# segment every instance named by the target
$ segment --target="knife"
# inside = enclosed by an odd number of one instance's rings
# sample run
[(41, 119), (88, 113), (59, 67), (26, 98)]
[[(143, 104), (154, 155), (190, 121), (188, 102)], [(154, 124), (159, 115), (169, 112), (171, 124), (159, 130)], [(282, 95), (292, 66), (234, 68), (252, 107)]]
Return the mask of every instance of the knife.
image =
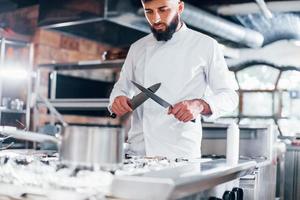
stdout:
[[(135, 82), (131, 80), (131, 81), (137, 88), (143, 92), (149, 97), (157, 103), (166, 108), (171, 107), (171, 108), (173, 107), (172, 104), (171, 104), (160, 97), (158, 95), (154, 94), (154, 92), (150, 89), (152, 88), (147, 89)], [(195, 119), (192, 119), (194, 120), (190, 120), (193, 122), (195, 122)]]
[[(149, 100), (149, 96), (144, 93), (145, 92), (140, 92), (140, 93), (134, 96), (133, 97), (129, 102), (131, 109), (134, 110), (139, 106), (144, 103), (148, 98)], [(161, 84), (162, 83), (158, 83), (153, 85), (148, 88), (150, 90), (154, 93), (155, 92), (160, 88)], [(115, 119), (117, 115), (114, 113), (113, 113), (109, 116)]]

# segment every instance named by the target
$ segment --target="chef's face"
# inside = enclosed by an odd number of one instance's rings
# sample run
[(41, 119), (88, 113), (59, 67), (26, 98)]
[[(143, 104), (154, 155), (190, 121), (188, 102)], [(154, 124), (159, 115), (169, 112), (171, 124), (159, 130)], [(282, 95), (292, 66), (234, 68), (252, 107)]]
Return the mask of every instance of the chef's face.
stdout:
[(142, 2), (146, 18), (149, 24), (154, 35), (158, 41), (162, 40), (166, 41), (172, 38), (173, 33), (177, 30), (179, 26), (180, 16), (184, 8), (184, 3), (178, 0), (147, 0)]

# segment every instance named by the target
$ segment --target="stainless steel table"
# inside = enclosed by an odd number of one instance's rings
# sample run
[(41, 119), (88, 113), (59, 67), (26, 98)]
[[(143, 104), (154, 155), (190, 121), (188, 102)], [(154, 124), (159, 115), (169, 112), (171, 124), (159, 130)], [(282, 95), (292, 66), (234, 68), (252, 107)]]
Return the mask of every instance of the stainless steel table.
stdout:
[(254, 170), (257, 163), (254, 161), (250, 161), (240, 160), (237, 165), (227, 165), (225, 159), (219, 159), (206, 162), (190, 162), (185, 165), (173, 168), (163, 169), (165, 170), (153, 171), (139, 175), (127, 176), (116, 176), (113, 181), (112, 186), (112, 195), (116, 197), (128, 199), (178, 199), (198, 193), (213, 187), (222, 183), (228, 182), (248, 174)]

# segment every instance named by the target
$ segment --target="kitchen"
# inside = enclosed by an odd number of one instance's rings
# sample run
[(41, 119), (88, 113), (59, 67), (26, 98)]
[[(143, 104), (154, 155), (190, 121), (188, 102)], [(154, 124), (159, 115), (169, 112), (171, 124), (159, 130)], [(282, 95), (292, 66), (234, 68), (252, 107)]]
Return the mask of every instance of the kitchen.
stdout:
[[(177, 0), (70, 0), (61, 2), (57, 0), (0, 0), (0, 199), (228, 199), (300, 199), (299, 172), (300, 69), (300, 30), (300, 1), (229, 0), (205, 1), (186, 0), (182, 2)], [(128, 72), (134, 67), (133, 75)]]

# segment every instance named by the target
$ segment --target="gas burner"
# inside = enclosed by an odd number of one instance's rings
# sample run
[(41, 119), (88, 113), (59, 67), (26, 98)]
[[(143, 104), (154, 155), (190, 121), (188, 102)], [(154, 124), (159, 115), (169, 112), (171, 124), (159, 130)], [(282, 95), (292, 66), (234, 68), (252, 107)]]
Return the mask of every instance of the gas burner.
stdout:
[(96, 194), (107, 194), (113, 177), (111, 173), (99, 170), (96, 170), (90, 167), (79, 166), (75, 167), (70, 166), (59, 163), (58, 158), (54, 157), (46, 157), (40, 154), (37, 156), (13, 153), (4, 154), (4, 152), (1, 152), (0, 157), (0, 183), (12, 185), (25, 186), (24, 188), (29, 187), (51, 190), (56, 190), (83, 193), (89, 196)]
[(68, 168), (69, 167), (65, 164), (60, 163), (56, 165), (56, 171), (58, 171), (62, 169)]
[(79, 172), (82, 171), (94, 171), (94, 168), (92, 167), (82, 166), (78, 166), (74, 169), (73, 170), (70, 176), (72, 177), (76, 177)]

